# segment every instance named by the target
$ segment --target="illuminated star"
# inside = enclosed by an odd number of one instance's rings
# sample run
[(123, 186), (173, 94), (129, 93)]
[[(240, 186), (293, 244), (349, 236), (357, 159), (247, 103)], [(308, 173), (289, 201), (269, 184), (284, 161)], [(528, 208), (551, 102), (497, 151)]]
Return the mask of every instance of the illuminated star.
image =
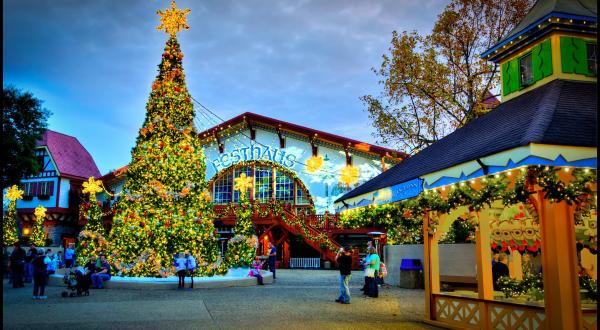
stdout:
[(18, 199), (22, 199), (23, 197), (23, 192), (17, 185), (13, 185), (11, 188), (7, 189), (7, 191), (5, 195), (6, 198), (12, 201), (16, 201)]
[(163, 30), (167, 33), (174, 37), (180, 30), (185, 29), (190, 29), (186, 22), (186, 15), (190, 12), (190, 8), (183, 10), (177, 9), (176, 6), (175, 1), (172, 1), (171, 5), (171, 9), (167, 9), (163, 12), (158, 9), (157, 13), (160, 17), (160, 24), (156, 29), (160, 31)]
[(44, 207), (40, 205), (41, 206), (36, 207), (34, 213), (37, 219), (46, 217), (46, 213), (47, 209)]
[(241, 173), (240, 177), (234, 179), (234, 189), (240, 191), (242, 195), (245, 195), (246, 191), (252, 187), (253, 183), (252, 184), (253, 178), (251, 177), (247, 177), (245, 173)]
[(86, 193), (95, 194), (103, 191), (103, 188), (101, 187), (102, 183), (100, 180), (96, 180), (92, 177), (90, 177), (87, 182), (82, 183), (84, 188), (82, 193)]

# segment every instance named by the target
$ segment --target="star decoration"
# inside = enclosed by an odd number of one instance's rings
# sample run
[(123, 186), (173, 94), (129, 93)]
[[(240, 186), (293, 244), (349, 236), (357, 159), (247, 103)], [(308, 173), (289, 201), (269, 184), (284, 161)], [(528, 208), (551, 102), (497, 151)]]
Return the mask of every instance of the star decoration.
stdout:
[(13, 185), (11, 188), (7, 189), (7, 191), (5, 195), (6, 198), (12, 201), (16, 201), (18, 199), (22, 199), (23, 197), (23, 191), (19, 189), (20, 188), (16, 185)]
[(241, 173), (240, 177), (234, 179), (234, 189), (240, 191), (242, 195), (245, 195), (246, 191), (252, 187), (253, 183), (252, 184), (253, 178), (254, 177), (247, 177), (245, 173)]
[(311, 156), (307, 161), (306, 165), (306, 169), (308, 173), (314, 173), (318, 171), (323, 165), (324, 159), (320, 156)]
[(46, 217), (46, 213), (47, 209), (44, 207), (40, 205), (41, 206), (36, 207), (34, 213), (37, 219)]
[(357, 182), (359, 177), (360, 171), (358, 167), (353, 167), (355, 166), (348, 165), (340, 170), (340, 176), (339, 181), (345, 184), (350, 185), (351, 185)]
[(101, 187), (102, 183), (100, 180), (96, 180), (92, 177), (90, 177), (87, 182), (82, 183), (84, 188), (82, 193), (86, 193), (95, 194), (103, 191), (103, 188)]
[(160, 24), (157, 28), (158, 31), (163, 30), (167, 33), (174, 37), (180, 30), (185, 29), (190, 29), (186, 22), (186, 15), (190, 12), (190, 8), (183, 10), (177, 9), (176, 6), (175, 1), (172, 1), (170, 9), (166, 9), (164, 12), (159, 10), (157, 12), (158, 15), (161, 16), (160, 20)]

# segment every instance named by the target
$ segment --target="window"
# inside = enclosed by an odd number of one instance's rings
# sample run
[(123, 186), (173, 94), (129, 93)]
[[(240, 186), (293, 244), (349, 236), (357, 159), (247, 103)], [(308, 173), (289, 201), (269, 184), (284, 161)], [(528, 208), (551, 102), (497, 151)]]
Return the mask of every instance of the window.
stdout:
[(24, 196), (33, 196), (34, 194), (33, 190), (33, 186), (31, 182), (26, 182), (28, 183), (24, 183), (22, 188), (24, 192)]
[(38, 195), (42, 195), (51, 196), (53, 192), (52, 191), (53, 185), (51, 181), (46, 181), (44, 182), (40, 182), (39, 185), (39, 191)]
[(272, 195), (272, 185), (271, 187), (272, 182), (271, 171), (272, 171), (271, 167), (258, 167), (258, 165), (255, 169), (255, 199), (262, 203), (267, 202), (271, 199)]
[[(241, 167), (237, 169), (236, 168), (234, 174), (235, 172), (234, 178), (238, 178), (243, 173), (245, 173), (247, 177), (251, 177), (252, 175), (252, 171), (251, 167)], [(240, 198), (240, 191), (236, 190), (234, 192), (233, 200), (234, 202), (238, 202)], [(246, 193), (246, 196), (250, 196), (251, 192), (251, 189), (249, 188)]]
[(528, 86), (529, 85), (533, 83), (532, 60), (532, 55), (533, 54), (529, 53), (519, 59), (520, 77), (520, 82), (522, 87)]
[(305, 204), (309, 204), (309, 202), (307, 196), (308, 194), (301, 188), (297, 186), (296, 189), (296, 204), (301, 205)]
[(589, 43), (586, 44), (587, 50), (587, 65), (588, 73), (591, 74), (596, 75), (597, 73), (597, 44)]
[(224, 204), (228, 203), (232, 201), (232, 176), (231, 172), (222, 176), (215, 181), (214, 186), (214, 200), (216, 204)]
[(275, 182), (275, 200), (282, 201), (292, 203), (293, 201), (294, 183), (293, 179), (288, 176), (280, 171), (276, 171)]

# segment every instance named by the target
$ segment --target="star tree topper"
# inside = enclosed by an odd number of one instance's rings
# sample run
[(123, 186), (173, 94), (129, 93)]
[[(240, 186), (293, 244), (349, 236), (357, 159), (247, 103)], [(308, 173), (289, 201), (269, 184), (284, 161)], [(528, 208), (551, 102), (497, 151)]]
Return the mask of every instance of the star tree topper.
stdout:
[(157, 28), (158, 31), (164, 30), (167, 33), (174, 37), (179, 31), (183, 29), (187, 30), (189, 27), (186, 22), (186, 15), (190, 12), (189, 8), (182, 10), (176, 8), (175, 1), (172, 1), (170, 9), (166, 9), (165, 11), (157, 10), (157, 14), (162, 17), (160, 19), (160, 24)]
[(36, 218), (41, 219), (39, 218), (43, 218), (47, 215), (46, 214), (47, 209), (43, 206), (39, 205), (41, 206), (36, 207), (34, 213), (36, 217)]
[(92, 177), (90, 177), (87, 182), (83, 183), (84, 190), (83, 188), (83, 193), (89, 193), (95, 195), (95, 194), (103, 191), (102, 184), (101, 180), (96, 180)]
[(252, 184), (253, 178), (251, 177), (247, 177), (245, 173), (241, 173), (240, 177), (234, 179), (234, 188), (235, 190), (239, 190), (242, 195), (245, 195), (246, 191), (252, 187), (253, 183)]
[(17, 185), (13, 185), (11, 188), (7, 189), (5, 196), (5, 198), (6, 198), (12, 201), (16, 201), (18, 199), (22, 199), (23, 197), (23, 192)]

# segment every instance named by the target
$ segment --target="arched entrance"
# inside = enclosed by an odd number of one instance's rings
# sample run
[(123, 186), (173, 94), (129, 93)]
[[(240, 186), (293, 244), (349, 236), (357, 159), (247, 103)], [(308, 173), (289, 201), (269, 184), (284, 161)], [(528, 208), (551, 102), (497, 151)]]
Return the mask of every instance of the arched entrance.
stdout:
[[(224, 169), (215, 175), (207, 184), (216, 210), (224, 209), (231, 203), (238, 203), (240, 196), (240, 192), (233, 189), (234, 179), (239, 177), (243, 174), (254, 179), (254, 183), (247, 193), (252, 202), (263, 204), (274, 202), (284, 204), (296, 213), (314, 213), (314, 204), (307, 187), (297, 175), (292, 171), (275, 162), (264, 160), (256, 160), (236, 164)], [(283, 267), (287, 267), (291, 251), (295, 255), (301, 256), (304, 249), (305, 254), (318, 256), (318, 253), (301, 241), (298, 236), (279, 225), (275, 218), (269, 216), (265, 217), (253, 216), (253, 221), (259, 240), (259, 255), (267, 255), (270, 241), (276, 245), (278, 253), (277, 259)], [(225, 216), (215, 221), (215, 225), (221, 236), (221, 248), (223, 253), (226, 245), (225, 241), (233, 235), (231, 231), (235, 221), (235, 217)]]

